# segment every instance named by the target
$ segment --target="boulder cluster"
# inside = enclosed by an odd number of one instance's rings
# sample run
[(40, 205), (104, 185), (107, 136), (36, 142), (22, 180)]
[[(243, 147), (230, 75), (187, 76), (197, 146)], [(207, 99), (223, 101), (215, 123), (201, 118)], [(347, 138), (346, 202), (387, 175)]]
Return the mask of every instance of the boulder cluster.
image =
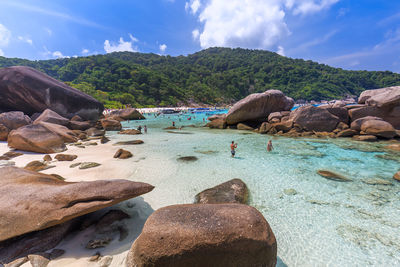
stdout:
[(355, 140), (362, 141), (374, 141), (380, 139), (391, 139), (400, 137), (400, 87), (385, 88), (365, 91), (360, 95), (358, 104), (349, 105), (342, 101), (337, 101), (333, 104), (329, 104), (317, 106), (302, 106), (292, 110), (294, 103), (292, 99), (285, 97), (282, 92), (275, 90), (270, 90), (260, 94), (252, 94), (237, 103), (225, 115), (215, 115), (208, 118), (210, 121), (206, 126), (213, 128), (223, 129), (230, 128), (242, 130), (251, 130), (263, 134), (275, 134), (292, 137), (310, 136), (323, 137), (351, 137)]
[[(11, 149), (46, 154), (41, 161), (32, 161), (23, 168), (14, 168), (9, 160), (24, 154), (11, 150), (0, 157), (2, 161), (8, 163), (0, 165), (0, 266), (19, 266), (29, 260), (33, 266), (46, 266), (50, 260), (61, 255), (60, 250), (54, 249), (51, 253), (44, 252), (56, 246), (70, 231), (75, 230), (77, 221), (81, 221), (84, 215), (112, 206), (120, 202), (149, 192), (154, 188), (152, 185), (125, 180), (101, 180), (90, 182), (67, 182), (62, 176), (55, 174), (48, 175), (38, 172), (53, 167), (54, 159), (48, 154), (64, 152), (67, 148), (66, 144), (72, 144), (81, 147), (97, 144), (97, 138), (102, 144), (110, 141), (105, 135), (105, 130), (122, 130), (120, 121), (144, 117), (135, 109), (131, 108), (119, 113), (113, 113), (111, 119), (102, 115), (104, 107), (99, 101), (36, 70), (26, 67), (0, 68), (0, 108), (5, 112), (0, 113), (0, 141), (6, 141)], [(57, 154), (53, 158), (58, 161), (74, 161), (78, 155), (66, 154)], [(101, 165), (94, 162), (81, 162), (70, 165), (84, 169)], [(127, 150), (120, 150), (117, 158), (128, 158), (133, 155)]]
[(277, 245), (275, 237), (268, 223), (260, 212), (254, 208), (247, 205), (248, 191), (246, 184), (238, 178), (232, 180), (203, 191), (196, 195), (195, 204), (174, 205), (162, 208), (154, 212), (147, 220), (140, 235), (133, 244), (127, 256), (126, 266), (130, 267), (137, 266), (177, 266), (262, 266), (271, 267), (276, 266), (277, 258)]

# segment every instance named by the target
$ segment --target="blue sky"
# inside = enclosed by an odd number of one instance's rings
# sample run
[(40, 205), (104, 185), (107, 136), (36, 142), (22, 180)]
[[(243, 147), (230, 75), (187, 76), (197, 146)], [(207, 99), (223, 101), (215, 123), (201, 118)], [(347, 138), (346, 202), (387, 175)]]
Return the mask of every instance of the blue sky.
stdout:
[(344, 69), (367, 70), (387, 70), (400, 72), (400, 1), (388, 0), (112, 0), (0, 0), (0, 56), (34, 59), (45, 59), (102, 54), (115, 51), (133, 51), (157, 53), (164, 55), (186, 55), (211, 46), (236, 47), (270, 50), (294, 58), (309, 59)]

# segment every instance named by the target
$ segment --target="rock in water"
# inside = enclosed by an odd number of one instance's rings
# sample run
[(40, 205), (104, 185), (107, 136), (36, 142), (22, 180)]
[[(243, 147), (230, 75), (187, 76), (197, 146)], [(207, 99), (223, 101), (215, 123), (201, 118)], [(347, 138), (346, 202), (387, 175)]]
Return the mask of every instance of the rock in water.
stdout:
[(309, 131), (322, 132), (332, 132), (336, 127), (340, 121), (338, 117), (330, 113), (327, 109), (310, 106), (302, 106), (291, 112), (290, 116), (290, 120), (293, 120), (293, 123), (297, 124), (305, 130)]
[(253, 121), (263, 121), (267, 119), (270, 113), (280, 111), (288, 111), (293, 107), (294, 103), (293, 99), (286, 97), (281, 91), (277, 90), (268, 90), (267, 92), (261, 93), (252, 94), (241, 100), (232, 106), (228, 113), (226, 117), (226, 123), (230, 125), (240, 123), (238, 122)]
[(130, 141), (121, 141), (114, 144), (115, 145), (137, 145), (145, 143), (141, 140), (132, 140)]
[(134, 108), (128, 108), (126, 109), (125, 109), (113, 111), (109, 114), (108, 115), (107, 117), (119, 117), (124, 120), (141, 120), (146, 118), (139, 112), (139, 111)]
[(119, 149), (114, 155), (113, 157), (115, 158), (124, 159), (131, 158), (133, 156), (131, 152), (123, 149)]
[(240, 204), (190, 204), (169, 206), (155, 211), (147, 220), (141, 233), (132, 246), (127, 257), (127, 266), (163, 266), (167, 267), (200, 266), (222, 266), (226, 267), (241, 266), (256, 266), (275, 267), (277, 260), (277, 245), (275, 237), (267, 221), (255, 208)]
[(58, 135), (47, 128), (41, 124), (36, 124), (34, 125), (29, 125), (19, 128), (16, 130), (11, 131), (8, 137), (8, 143), (9, 147), (20, 150), (41, 153), (55, 153), (65, 151), (66, 147), (62, 138)]
[(142, 132), (138, 130), (134, 129), (127, 129), (129, 130), (124, 130), (119, 132), (119, 134), (133, 135), (142, 134)]
[(329, 171), (325, 170), (318, 170), (317, 173), (323, 177), (332, 180), (345, 182), (352, 181), (351, 179), (347, 178), (342, 175)]
[(102, 119), (101, 122), (103, 128), (107, 131), (120, 131), (122, 128), (122, 126), (120, 122), (116, 120), (108, 119)]
[(60, 224), (71, 219), (118, 203), (125, 200), (150, 192), (154, 187), (145, 183), (133, 182), (125, 180), (102, 180), (90, 182), (83, 182), (71, 183), (59, 180), (53, 176), (25, 170), (13, 167), (0, 168), (0, 209), (0, 241), (4, 240), (30, 232), (43, 229)]
[(57, 80), (39, 71), (29, 67), (19, 66), (6, 68), (0, 69), (0, 105), (3, 110), (9, 111), (18, 110), (30, 115), (42, 112), (48, 108), (65, 117), (70, 118), (77, 114), (86, 120), (97, 120), (105, 107), (92, 97)]
[(247, 204), (248, 200), (248, 189), (246, 185), (242, 180), (238, 179), (233, 179), (209, 189), (204, 190), (195, 196), (195, 203), (207, 204), (230, 203), (234, 203)]
[(180, 157), (177, 159), (178, 161), (187, 162), (193, 162), (198, 160), (198, 158), (194, 156), (183, 156), (185, 157)]
[(365, 134), (370, 135), (372, 135), (389, 139), (394, 137), (397, 135), (396, 131), (393, 126), (389, 123), (385, 121), (379, 120), (368, 120), (364, 122), (363, 122), (361, 126), (361, 131), (365, 132)]
[(394, 179), (400, 182), (400, 171), (398, 171), (395, 175), (394, 173), (393, 179)]

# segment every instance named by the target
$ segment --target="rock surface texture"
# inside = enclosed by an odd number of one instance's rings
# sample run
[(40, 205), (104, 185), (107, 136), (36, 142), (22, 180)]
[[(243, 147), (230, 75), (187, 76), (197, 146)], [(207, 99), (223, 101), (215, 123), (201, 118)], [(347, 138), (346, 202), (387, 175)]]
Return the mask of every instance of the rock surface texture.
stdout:
[(300, 125), (304, 129), (308, 131), (325, 132), (330, 132), (334, 130), (341, 120), (336, 116), (330, 113), (327, 109), (310, 106), (304, 106), (296, 109), (290, 115), (290, 119), (296, 124)]
[(106, 116), (109, 117), (118, 117), (122, 119), (123, 120), (141, 120), (146, 118), (139, 112), (139, 111), (134, 108), (128, 108), (126, 109), (125, 109), (113, 111)]
[(195, 203), (209, 204), (226, 203), (234, 203), (247, 204), (248, 200), (248, 193), (249, 195), (248, 189), (246, 185), (242, 180), (238, 179), (233, 179), (231, 180), (216, 186), (212, 188), (207, 189), (201, 192), (195, 196)]
[(127, 266), (172, 266), (176, 267), (191, 266), (222, 266), (226, 267), (235, 266), (256, 266), (275, 267), (277, 260), (277, 245), (275, 237), (268, 223), (262, 215), (254, 208), (246, 205), (238, 204), (189, 204), (169, 206), (155, 211), (147, 220), (141, 233), (132, 246), (127, 257)]
[(62, 138), (58, 135), (42, 125), (43, 124), (34, 124), (21, 127), (16, 130), (11, 131), (8, 137), (8, 143), (9, 147), (20, 150), (41, 153), (55, 153), (65, 151), (66, 147)]
[(39, 230), (63, 223), (77, 217), (115, 204), (128, 199), (150, 192), (154, 187), (145, 183), (133, 182), (125, 180), (102, 180), (91, 182), (84, 182), (72, 183), (61, 181), (53, 176), (25, 170), (13, 167), (0, 168), (0, 206), (0, 241), (4, 240), (30, 232)]
[(288, 111), (293, 107), (294, 103), (293, 99), (285, 96), (281, 91), (277, 90), (268, 90), (267, 92), (261, 93), (252, 94), (241, 100), (232, 106), (228, 113), (226, 117), (226, 121), (228, 125), (236, 124), (240, 122), (253, 121), (262, 121), (266, 120), (271, 113), (281, 111)]
[(89, 120), (97, 120), (104, 108), (102, 104), (90, 96), (59, 81), (39, 71), (29, 67), (21, 66), (17, 66), (0, 69), (0, 107), (6, 111), (12, 111), (16, 110), (21, 111), (29, 115), (36, 113), (40, 113), (47, 109), (50, 109), (65, 117), (70, 118), (77, 114), (82, 118)]

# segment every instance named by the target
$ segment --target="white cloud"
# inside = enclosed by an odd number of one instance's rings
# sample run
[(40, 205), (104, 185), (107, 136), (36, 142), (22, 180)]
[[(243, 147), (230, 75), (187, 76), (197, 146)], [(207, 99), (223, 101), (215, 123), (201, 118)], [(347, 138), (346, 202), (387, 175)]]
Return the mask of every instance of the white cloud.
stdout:
[(0, 56), (4, 56), (4, 52), (0, 49)]
[(286, 12), (291, 12), (295, 15), (309, 15), (327, 9), (341, 0), (239, 0), (193, 0), (185, 3), (185, 9), (198, 17), (202, 27), (201, 31), (196, 29), (192, 31), (192, 35), (195, 40), (198, 39), (202, 48), (206, 48), (214, 46), (235, 47), (240, 47), (258, 49), (270, 49), (276, 47), (279, 41), (288, 36), (290, 32), (287, 26), (285, 18)]
[(52, 54), (53, 57), (58, 58), (69, 58), (69, 56), (65, 56), (59, 51), (54, 51)]
[(83, 49), (81, 53), (83, 55), (87, 55), (89, 52), (89, 50), (87, 49)]
[(0, 24), (0, 46), (7, 46), (9, 43), (11, 36), (11, 31), (8, 30), (4, 25)]
[(199, 37), (200, 33), (198, 29), (196, 29), (192, 31), (192, 36), (194, 40), (197, 40)]
[(210, 0), (205, 8), (200, 12), (199, 19), (204, 25), (203, 31), (199, 36), (201, 48), (205, 48), (214, 46), (235, 47), (241, 47), (261, 49), (272, 48), (281, 39), (290, 33), (284, 20), (285, 14), (281, 7), (279, 0), (263, 1), (265, 0), (246, 0), (244, 5), (243, 0)]
[(166, 44), (163, 44), (159, 45), (160, 52), (163, 53), (164, 53), (167, 48), (167, 45)]
[(28, 37), (19, 36), (17, 37), (19, 41), (25, 42), (31, 45), (33, 45), (33, 43), (32, 39), (28, 38)]
[(193, 14), (196, 14), (199, 9), (200, 9), (201, 5), (201, 4), (200, 0), (191, 0), (190, 2), (186, 2), (185, 5), (185, 10), (187, 11), (191, 10), (189, 11)]
[(278, 49), (276, 53), (282, 56), (285, 56), (285, 52), (283, 47), (282, 46), (278, 46)]
[(126, 51), (133, 52), (137, 52), (138, 50), (137, 46), (133, 46), (133, 43), (139, 41), (135, 38), (130, 34), (130, 36), (131, 42), (127, 41), (124, 41), (122, 37), (121, 36), (118, 43), (112, 43), (108, 40), (105, 40), (104, 45), (104, 50), (107, 52), (105, 53), (119, 52)]

